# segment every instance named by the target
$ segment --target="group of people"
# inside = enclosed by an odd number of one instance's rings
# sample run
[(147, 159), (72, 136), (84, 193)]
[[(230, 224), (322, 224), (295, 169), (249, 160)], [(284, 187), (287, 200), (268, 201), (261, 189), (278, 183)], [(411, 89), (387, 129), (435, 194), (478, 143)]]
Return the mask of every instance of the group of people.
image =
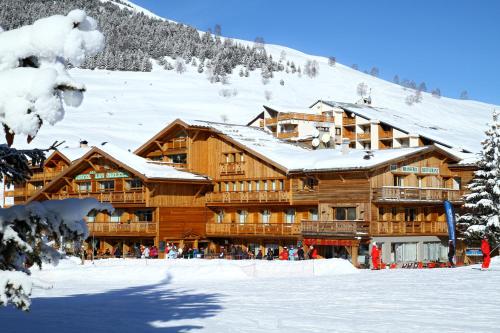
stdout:
[[(488, 269), (490, 264), (491, 258), (491, 250), (488, 239), (485, 235), (481, 241), (481, 251), (483, 256), (482, 269), (484, 270)], [(377, 270), (381, 268), (382, 263), (381, 258), (381, 249), (377, 243), (373, 243), (371, 252), (372, 268), (373, 270)], [(448, 247), (448, 257), (449, 267), (456, 267), (454, 259), (456, 252), (455, 245), (453, 240), (449, 240)]]

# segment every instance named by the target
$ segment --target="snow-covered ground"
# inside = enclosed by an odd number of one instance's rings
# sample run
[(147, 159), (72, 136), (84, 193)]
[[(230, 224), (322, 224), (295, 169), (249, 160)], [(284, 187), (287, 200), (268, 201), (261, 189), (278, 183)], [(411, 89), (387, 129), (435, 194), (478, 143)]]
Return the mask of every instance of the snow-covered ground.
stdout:
[(57, 267), (46, 267), (41, 271), (35, 270), (34, 277), (54, 285), (53, 290), (36, 289), (30, 313), (23, 313), (12, 308), (0, 309), (1, 332), (198, 332), (460, 332), (499, 332), (500, 289), (498, 283), (500, 276), (500, 260), (494, 258), (491, 271), (485, 272), (467, 267), (451, 269), (369, 271), (354, 269), (348, 262), (338, 259), (299, 262), (261, 261), (186, 260), (129, 260), (109, 259), (81, 265), (76, 261), (66, 260)]

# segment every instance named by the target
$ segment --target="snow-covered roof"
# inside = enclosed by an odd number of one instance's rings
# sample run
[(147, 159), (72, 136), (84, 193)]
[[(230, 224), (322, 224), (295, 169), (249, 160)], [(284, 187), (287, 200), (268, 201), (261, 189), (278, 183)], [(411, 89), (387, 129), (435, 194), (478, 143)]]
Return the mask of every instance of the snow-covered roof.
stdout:
[(405, 112), (402, 110), (397, 111), (387, 108), (376, 107), (362, 104), (346, 103), (331, 101), (323, 101), (324, 103), (334, 107), (338, 107), (356, 114), (367, 119), (380, 121), (410, 134), (415, 134), (432, 140), (442, 145), (470, 151), (477, 151), (477, 138), (469, 136), (470, 130), (468, 126), (464, 126), (463, 119), (457, 120), (455, 118), (443, 113), (435, 112), (431, 118), (428, 114), (420, 115), (415, 112)]
[(58, 152), (68, 158), (70, 162), (76, 161), (77, 160), (87, 153), (87, 152), (91, 150), (91, 147), (66, 147), (64, 148), (58, 148)]
[(126, 150), (124, 150), (109, 143), (103, 146), (94, 147), (94, 148), (102, 151), (125, 165), (141, 174), (146, 178), (161, 179), (193, 180), (208, 180), (208, 178), (203, 176), (188, 172), (175, 169), (175, 168), (166, 164), (155, 162), (145, 159)]
[(340, 150), (330, 149), (322, 149), (314, 150), (295, 145), (279, 139), (262, 129), (254, 127), (196, 120), (185, 122), (191, 126), (210, 128), (226, 136), (256, 153), (280, 165), (289, 171), (314, 170), (318, 171), (325, 170), (337, 170), (368, 169), (381, 164), (410, 155), (427, 150), (432, 149), (432, 147), (423, 147), (377, 150), (372, 151), (373, 156), (368, 159), (363, 158), (368, 154), (362, 150), (357, 150), (351, 149), (344, 155)]

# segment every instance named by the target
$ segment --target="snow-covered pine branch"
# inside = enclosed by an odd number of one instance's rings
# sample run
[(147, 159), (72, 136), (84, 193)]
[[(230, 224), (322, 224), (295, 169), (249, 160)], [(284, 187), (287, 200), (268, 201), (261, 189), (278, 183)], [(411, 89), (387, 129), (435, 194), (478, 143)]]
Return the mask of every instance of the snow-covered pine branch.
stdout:
[(68, 75), (67, 68), (68, 64), (77, 65), (81, 64), (87, 56), (91, 56), (102, 50), (104, 43), (104, 37), (96, 28), (98, 24), (82, 10), (73, 10), (66, 16), (58, 15), (38, 20), (31, 25), (0, 33), (0, 121), (5, 129), (7, 144), (12, 145), (15, 134), (27, 135), (29, 143), (34, 137), (43, 123), (54, 124), (62, 119), (64, 115), (63, 103), (69, 106), (79, 106), (83, 98), (84, 85), (75, 81)]
[(30, 305), (29, 298), (33, 284), (29, 276), (31, 265), (42, 266), (42, 261), (56, 264), (61, 257), (61, 253), (46, 243), (52, 241), (58, 245), (61, 237), (67, 242), (82, 242), (88, 235), (88, 231), (84, 217), (92, 210), (100, 211), (105, 210), (112, 212), (114, 208), (109, 204), (104, 204), (91, 197), (86, 199), (68, 199), (57, 201), (33, 202), (25, 206), (20, 205), (0, 210), (0, 304), (5, 306), (10, 303), (23, 310), (28, 310)]
[(470, 193), (465, 198), (465, 208), (467, 212), (458, 218), (458, 225), (462, 229), (469, 240), (477, 240), (486, 235), (492, 241), (496, 243), (500, 242), (500, 224), (499, 220), (500, 210), (500, 124), (498, 111), (493, 111), (493, 120), (489, 128), (486, 132), (486, 138), (482, 143), (482, 150), (479, 155), (479, 160), (477, 164), (478, 170), (474, 173), (475, 177), (468, 186)]
[[(62, 119), (64, 115), (63, 103), (70, 106), (77, 106), (82, 102), (84, 88), (83, 84), (73, 81), (67, 72), (67, 65), (77, 65), (103, 48), (104, 37), (96, 28), (96, 22), (81, 10), (73, 10), (66, 16), (58, 15), (39, 20), (27, 26), (0, 33), (0, 121), (3, 125), (8, 145), (0, 145), (0, 176), (10, 182), (18, 183), (25, 181), (31, 174), (30, 165), (42, 165), (44, 158), (44, 150), (17, 150), (10, 147), (16, 134), (28, 135), (28, 143), (34, 137), (43, 123), (53, 124)], [(113, 210), (112, 206), (99, 203), (95, 198), (81, 200), (73, 199), (58, 201), (34, 202), (24, 206), (15, 206), (5, 209), (0, 209), (0, 306), (12, 303), (15, 307), (25, 310), (29, 310), (32, 282), (29, 278), (29, 268), (36, 263), (40, 268), (43, 261), (56, 263), (60, 255), (48, 242), (53, 242), (57, 245), (61, 237), (70, 242), (81, 242), (86, 239), (88, 233), (84, 218), (91, 210)]]

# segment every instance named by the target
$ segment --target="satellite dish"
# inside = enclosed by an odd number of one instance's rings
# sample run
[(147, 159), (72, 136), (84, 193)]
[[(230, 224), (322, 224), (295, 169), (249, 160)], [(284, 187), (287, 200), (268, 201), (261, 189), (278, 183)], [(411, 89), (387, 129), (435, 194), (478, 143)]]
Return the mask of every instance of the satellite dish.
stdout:
[(324, 143), (328, 143), (330, 141), (331, 137), (329, 133), (324, 133), (321, 137), (321, 141)]
[(315, 138), (311, 141), (313, 142), (311, 143), (313, 147), (317, 148), (319, 146), (320, 142), (321, 141), (317, 138)]
[(312, 132), (312, 137), (317, 138), (319, 137), (320, 133), (318, 129), (314, 128)]

